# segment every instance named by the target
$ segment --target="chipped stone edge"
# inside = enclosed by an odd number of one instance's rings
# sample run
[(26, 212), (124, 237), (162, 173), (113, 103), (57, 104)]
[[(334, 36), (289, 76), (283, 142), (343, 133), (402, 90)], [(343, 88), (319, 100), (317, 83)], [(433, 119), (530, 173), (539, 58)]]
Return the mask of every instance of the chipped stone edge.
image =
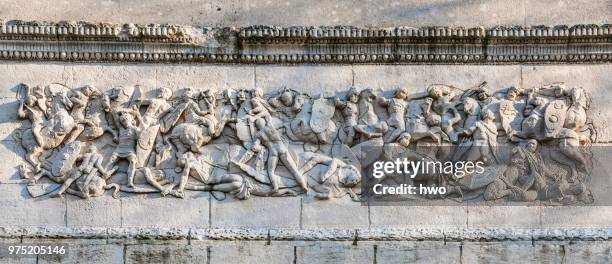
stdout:
[(0, 238), (33, 238), (56, 239), (105, 239), (166, 240), (206, 240), (287, 241), (426, 241), (546, 241), (595, 241), (612, 240), (612, 228), (573, 228), (563, 229), (559, 228), (541, 229), (511, 228), (483, 228), (479, 229), (461, 228), (385, 228), (363, 229), (343, 229), (339, 228), (331, 229), (279, 229), (257, 228), (216, 228), (208, 229), (186, 228), (154, 228), (132, 227), (111, 228), (97, 227), (29, 227), (0, 226)]

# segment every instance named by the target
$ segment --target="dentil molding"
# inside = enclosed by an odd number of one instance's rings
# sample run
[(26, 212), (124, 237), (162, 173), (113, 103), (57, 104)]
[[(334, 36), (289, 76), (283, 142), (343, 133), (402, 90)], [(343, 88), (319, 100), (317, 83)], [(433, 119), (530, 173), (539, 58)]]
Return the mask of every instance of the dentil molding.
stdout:
[(481, 27), (420, 27), (363, 28), (348, 26), (319, 27), (305, 26), (282, 27), (270, 26), (255, 26), (239, 28), (219, 28), (156, 24), (145, 25), (77, 22), (31, 22), (12, 20), (0, 21), (0, 59), (11, 60), (97, 62), (184, 63), (255, 63), (268, 64), (285, 63), (296, 64), (300, 63), (397, 64), (447, 64), (578, 63), (596, 63), (612, 61), (612, 25), (513, 26)]

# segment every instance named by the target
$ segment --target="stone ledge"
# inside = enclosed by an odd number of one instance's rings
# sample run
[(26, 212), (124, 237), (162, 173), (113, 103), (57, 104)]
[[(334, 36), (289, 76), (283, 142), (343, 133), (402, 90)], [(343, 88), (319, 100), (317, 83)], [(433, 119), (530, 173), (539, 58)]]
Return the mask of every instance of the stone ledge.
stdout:
[(207, 240), (298, 241), (443, 241), (447, 242), (468, 241), (597, 241), (605, 241), (612, 240), (612, 229), (606, 228), (543, 229), (493, 228), (479, 229), (457, 228), (442, 229), (432, 228), (347, 229), (278, 229), (256, 228), (226, 229), (168, 228), (104, 228), (37, 227), (17, 227), (5, 226), (0, 228), (0, 238), (33, 238), (56, 239), (125, 239), (148, 240), (186, 240), (203, 241)]
[(467, 64), (566, 63), (599, 63), (612, 61), (612, 26), (606, 25), (511, 26), (479, 27), (456, 27), (436, 26), (418, 28), (402, 26), (395, 27), (311, 26), (282, 27), (262, 25), (238, 28), (228, 27), (196, 27), (184, 25), (153, 24), (149, 25), (81, 22), (29, 22), (14, 20), (0, 21), (0, 60), (95, 62), (184, 63), (308, 64)]

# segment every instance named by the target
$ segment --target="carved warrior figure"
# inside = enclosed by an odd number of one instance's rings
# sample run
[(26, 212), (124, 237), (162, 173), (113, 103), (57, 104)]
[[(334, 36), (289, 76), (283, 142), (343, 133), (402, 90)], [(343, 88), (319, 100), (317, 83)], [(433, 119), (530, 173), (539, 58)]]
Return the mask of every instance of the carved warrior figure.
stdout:
[(408, 96), (408, 90), (404, 88), (400, 88), (395, 91), (394, 97), (390, 99), (382, 98), (381, 96), (379, 103), (381, 106), (386, 107), (389, 115), (387, 122), (389, 129), (388, 133), (384, 137), (384, 142), (389, 143), (395, 141), (399, 135), (405, 131), (405, 115), (407, 102), (405, 101)]
[[(159, 88), (147, 94), (132, 86), (111, 88), (105, 93), (93, 85), (71, 89), (59, 84), (32, 87), (19, 85), (17, 115), (28, 123), (17, 135), (26, 152), (25, 159), (29, 164), (20, 166), (21, 175), (30, 181), (28, 189), (33, 196), (70, 194), (85, 198), (100, 196), (107, 190), (140, 193), (158, 193), (183, 198), (186, 190), (211, 192), (219, 200), (229, 193), (240, 199), (259, 196), (311, 195), (323, 200), (348, 195), (359, 201), (361, 170), (371, 168), (374, 159), (390, 160), (399, 157), (415, 160), (447, 162), (460, 160), (483, 161), (488, 170), (489, 175), (469, 174), (465, 180), (446, 172), (418, 174), (411, 182), (428, 186), (443, 186), (449, 188), (447, 195), (480, 195), (484, 201), (504, 199), (526, 201), (540, 200), (558, 203), (592, 202), (593, 198), (585, 183), (592, 171), (588, 147), (594, 131), (587, 114), (591, 100), (585, 89), (557, 83), (527, 89), (511, 87), (492, 93), (485, 82), (474, 87), (464, 90), (447, 85), (435, 84), (428, 87), (425, 93), (413, 93), (409, 98), (407, 88), (396, 89), (390, 93), (352, 87), (338, 97), (305, 94), (285, 87), (268, 95), (259, 88), (252, 89), (198, 90), (187, 87), (173, 97), (172, 89)], [(512, 151), (503, 152), (503, 146), (513, 146)], [(429, 196), (424, 198), (439, 198), (443, 196)], [(395, 180), (394, 176), (382, 180)]]
[(373, 103), (374, 99), (375, 101), (376, 96), (371, 89), (365, 89), (360, 92), (359, 96), (360, 98), (358, 104), (359, 113), (358, 124), (354, 128), (357, 133), (361, 135), (362, 140), (368, 140), (374, 138), (382, 137), (384, 133), (388, 132), (388, 126), (386, 122), (381, 122), (375, 111)]
[(351, 87), (347, 93), (345, 100), (335, 99), (335, 106), (340, 112), (343, 118), (344, 124), (339, 135), (339, 139), (341, 143), (349, 145), (353, 145), (352, 144), (356, 138), (356, 127), (358, 123), (359, 109), (358, 103), (359, 101), (359, 94), (355, 87)]
[[(61, 187), (53, 193), (54, 196), (61, 196), (66, 192), (85, 198), (94, 197), (102, 195), (106, 189), (115, 188), (115, 193), (112, 195), (116, 196), (119, 189), (118, 185), (114, 183), (109, 185), (106, 184), (106, 180), (117, 170), (117, 166), (114, 166), (109, 172), (102, 165), (103, 158), (96, 147), (91, 144), (88, 148), (86, 153), (78, 157), (76, 161), (81, 161), (81, 164), (70, 172), (67, 178), (64, 178)], [(77, 190), (69, 189), (70, 185), (77, 180)]]
[(296, 180), (302, 189), (307, 193), (308, 191), (308, 187), (304, 178), (298, 169), (296, 163), (290, 155), (288, 148), (275, 128), (270, 126), (270, 124), (266, 124), (263, 119), (258, 119), (256, 122), (256, 126), (259, 131), (255, 134), (255, 142), (252, 149), (255, 153), (261, 151), (262, 145), (266, 147), (268, 154), (268, 159), (267, 170), (270, 181), (271, 182), (273, 191), (278, 191), (278, 177), (275, 173), (279, 158)]
[(129, 163), (127, 172), (128, 176), (128, 186), (134, 188), (134, 179), (137, 162), (136, 148), (141, 130), (136, 125), (136, 121), (142, 122), (139, 112), (135, 109), (132, 111), (125, 110), (118, 112), (117, 116), (120, 124), (118, 136), (116, 139), (117, 146), (111, 154), (106, 167), (109, 168), (115, 165), (116, 162), (120, 159), (126, 159)]

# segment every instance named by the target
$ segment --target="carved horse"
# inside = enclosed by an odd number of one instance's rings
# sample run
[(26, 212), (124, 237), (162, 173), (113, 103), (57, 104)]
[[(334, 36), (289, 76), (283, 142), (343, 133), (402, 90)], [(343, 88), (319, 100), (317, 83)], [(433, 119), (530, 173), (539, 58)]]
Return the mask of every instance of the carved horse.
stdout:
[(50, 98), (50, 106), (48, 114), (49, 118), (40, 123), (43, 125), (37, 129), (29, 128), (21, 133), (21, 144), (26, 151), (26, 160), (32, 164), (38, 172), (40, 168), (40, 163), (39, 159), (44, 150), (54, 149), (64, 142), (65, 139), (72, 133), (76, 126), (76, 122), (68, 111), (72, 105), (66, 95), (66, 90), (68, 88), (58, 84), (52, 84), (46, 87), (46, 92), (49, 93), (48, 98)]

